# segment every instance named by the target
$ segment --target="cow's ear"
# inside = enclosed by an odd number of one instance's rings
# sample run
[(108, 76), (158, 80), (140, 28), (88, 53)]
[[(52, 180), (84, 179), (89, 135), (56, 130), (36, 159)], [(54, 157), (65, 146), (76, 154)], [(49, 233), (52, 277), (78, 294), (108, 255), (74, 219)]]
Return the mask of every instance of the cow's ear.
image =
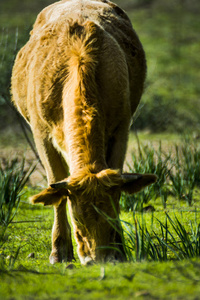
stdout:
[(157, 176), (154, 174), (140, 174), (134, 173), (136, 174), (129, 173), (125, 173), (127, 174), (122, 174), (122, 181), (121, 190), (127, 193), (131, 194), (136, 193), (140, 191), (147, 186), (152, 184), (156, 182), (157, 180)]
[(58, 205), (62, 200), (68, 196), (68, 191), (65, 189), (60, 189), (58, 190), (51, 187), (48, 188), (42, 191), (38, 194), (33, 196), (30, 198), (30, 202), (33, 204), (37, 204), (40, 203), (44, 205), (44, 206), (51, 205)]

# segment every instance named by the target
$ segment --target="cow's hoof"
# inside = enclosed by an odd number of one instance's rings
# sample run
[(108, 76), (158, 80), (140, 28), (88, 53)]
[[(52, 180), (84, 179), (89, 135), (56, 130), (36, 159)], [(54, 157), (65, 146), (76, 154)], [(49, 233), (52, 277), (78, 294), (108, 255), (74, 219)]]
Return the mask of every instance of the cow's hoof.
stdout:
[(59, 255), (57, 255), (54, 253), (50, 255), (49, 260), (51, 264), (60, 263), (61, 263), (69, 261), (67, 259), (63, 257), (59, 257)]
[(58, 257), (54, 255), (50, 255), (49, 260), (51, 264), (53, 264), (61, 262)]
[(90, 257), (88, 256), (86, 257), (82, 257), (80, 258), (82, 265), (85, 265), (89, 266), (95, 264), (94, 260)]

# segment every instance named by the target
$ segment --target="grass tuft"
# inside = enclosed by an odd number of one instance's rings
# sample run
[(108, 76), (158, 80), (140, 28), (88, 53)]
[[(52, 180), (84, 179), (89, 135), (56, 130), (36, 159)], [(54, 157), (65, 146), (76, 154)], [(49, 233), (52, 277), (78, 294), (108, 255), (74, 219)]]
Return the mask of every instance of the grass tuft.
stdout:
[(200, 149), (197, 141), (187, 136), (183, 138), (180, 144), (176, 144), (171, 147), (167, 154), (163, 147), (160, 140), (158, 149), (151, 144), (144, 145), (140, 142), (138, 137), (136, 135), (137, 141), (137, 150), (132, 157), (132, 162), (128, 164), (129, 171), (135, 173), (152, 173), (157, 175), (158, 181), (153, 185), (147, 188), (141, 192), (133, 195), (122, 195), (121, 204), (122, 209), (129, 211), (143, 211), (144, 205), (150, 201), (160, 198), (164, 209), (167, 207), (167, 201), (169, 196), (175, 197), (179, 200), (185, 200), (189, 207), (192, 205), (194, 197), (195, 188), (199, 188), (200, 184), (199, 173), (200, 175)]
[(25, 164), (24, 159), (20, 165), (17, 159), (14, 159), (10, 162), (6, 160), (2, 161), (0, 168), (0, 255), (1, 253), (0, 260), (0, 267), (1, 271), (5, 269), (5, 266), (7, 266), (9, 270), (13, 268), (19, 253), (20, 249), (19, 246), (15, 252), (10, 255), (6, 260), (4, 253), (4, 246), (8, 238), (6, 235), (6, 231), (9, 225), (13, 220), (17, 212), (22, 194), (23, 194), (23, 190), (31, 174), (34, 170), (35, 166), (30, 168), (26, 171), (24, 170)]

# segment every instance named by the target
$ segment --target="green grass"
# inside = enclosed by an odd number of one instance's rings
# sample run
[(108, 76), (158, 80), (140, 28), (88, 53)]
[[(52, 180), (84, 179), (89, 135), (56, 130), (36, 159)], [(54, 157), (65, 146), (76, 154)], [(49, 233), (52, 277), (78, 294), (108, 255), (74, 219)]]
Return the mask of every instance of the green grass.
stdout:
[(199, 279), (199, 262), (196, 261), (177, 263), (172, 262), (159, 264), (157, 263), (141, 263), (117, 265), (107, 264), (103, 266), (97, 266), (81, 268), (78, 267), (72, 270), (65, 269), (62, 265), (60, 268), (54, 267), (46, 268), (43, 274), (35, 274), (22, 270), (10, 276), (6, 274), (1, 278), (1, 285), (3, 287), (1, 294), (1, 299), (134, 299), (134, 297), (141, 299), (198, 299), (200, 290)]
[(157, 175), (158, 179), (156, 183), (139, 193), (132, 195), (122, 196), (121, 201), (122, 208), (126, 210), (134, 210), (143, 211), (143, 205), (151, 200), (161, 199), (163, 204), (164, 209), (168, 204), (168, 200), (172, 196), (179, 200), (184, 200), (190, 207), (195, 199), (195, 198), (198, 193), (198, 189), (200, 185), (199, 175), (200, 173), (200, 154), (199, 141), (190, 136), (180, 137), (175, 140), (172, 137), (169, 141), (164, 140), (156, 141), (145, 141), (143, 136), (141, 139), (136, 134), (134, 140), (130, 141), (132, 148), (131, 152), (129, 151), (127, 159), (127, 171), (134, 173), (153, 173)]
[[(36, 191), (27, 188), (27, 194), (23, 196), (17, 215), (14, 220), (9, 226), (7, 232), (7, 242), (6, 247), (2, 252), (0, 257), (4, 256), (4, 263), (0, 269), (0, 299), (112, 299), (132, 299), (135, 297), (153, 299), (197, 299), (200, 291), (200, 259), (177, 261), (172, 260), (165, 262), (144, 261), (132, 263), (122, 263), (98, 265), (85, 267), (81, 266), (76, 256), (77, 262), (74, 263), (74, 269), (66, 268), (68, 264), (58, 264), (53, 266), (49, 264), (48, 257), (50, 253), (51, 245), (50, 237), (53, 218), (53, 209), (40, 206), (31, 206), (27, 201), (27, 197)], [(176, 211), (179, 218), (182, 216), (181, 220), (189, 229), (189, 220), (194, 221), (194, 213), (188, 211), (182, 212)], [(133, 222), (133, 214), (122, 212), (121, 218), (125, 219), (129, 222)], [(15, 254), (19, 247), (20, 249), (15, 264), (9, 268), (10, 260)], [(163, 212), (157, 210), (153, 215), (158, 218), (163, 222), (165, 217)], [(144, 214), (145, 219), (150, 229), (152, 214)], [(28, 255), (33, 252), (36, 258), (28, 258)], [(137, 214), (138, 219), (142, 218), (142, 214)], [(159, 232), (159, 228), (155, 226), (155, 231)], [(174, 210), (170, 213), (174, 215)]]

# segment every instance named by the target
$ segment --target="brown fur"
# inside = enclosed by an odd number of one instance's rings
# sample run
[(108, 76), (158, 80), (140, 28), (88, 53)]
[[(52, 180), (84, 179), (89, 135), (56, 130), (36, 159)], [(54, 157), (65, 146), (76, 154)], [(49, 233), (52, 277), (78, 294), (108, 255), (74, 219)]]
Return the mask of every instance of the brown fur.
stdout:
[[(137, 180), (131, 179), (126, 182), (121, 176), (124, 161), (131, 118), (136, 109), (142, 94), (146, 70), (145, 55), (141, 44), (126, 14), (116, 5), (108, 1), (98, 0), (64, 0), (53, 4), (44, 9), (38, 16), (31, 33), (30, 39), (17, 55), (12, 76), (12, 87), (13, 101), (20, 112), (31, 126), (38, 151), (47, 173), (48, 183), (55, 188), (49, 187), (31, 199), (32, 203), (42, 203), (46, 205), (53, 205), (55, 215), (52, 236), (52, 252), (50, 258), (51, 263), (64, 260), (70, 261), (73, 257), (73, 249), (71, 239), (71, 231), (67, 218), (65, 205), (67, 198), (78, 247), (78, 253), (82, 263), (86, 263), (92, 260), (105, 260), (117, 254), (112, 250), (99, 250), (100, 246), (112, 246), (121, 241), (116, 232), (97, 211), (102, 211), (111, 217), (116, 217), (115, 212), (119, 213), (119, 200), (122, 189), (130, 193), (135, 192), (157, 180), (154, 175), (145, 175)], [(123, 249), (118, 246), (122, 251), (121, 259), (123, 257)]]

